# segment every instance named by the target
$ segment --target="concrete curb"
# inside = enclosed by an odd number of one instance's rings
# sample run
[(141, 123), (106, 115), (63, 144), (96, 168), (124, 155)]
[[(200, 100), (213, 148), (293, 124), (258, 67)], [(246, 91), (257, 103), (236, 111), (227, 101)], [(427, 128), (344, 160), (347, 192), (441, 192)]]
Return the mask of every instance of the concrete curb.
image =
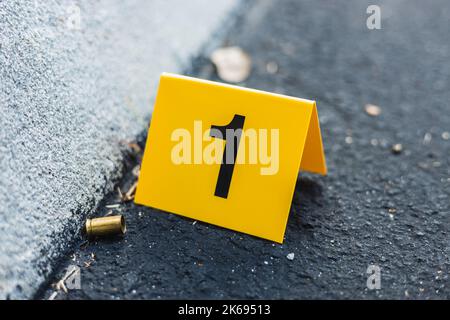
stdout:
[(115, 181), (121, 174), (124, 146), (146, 128), (151, 111), (151, 100), (161, 71), (179, 72), (188, 66), (188, 62), (211, 38), (213, 34), (237, 6), (239, 0), (217, 0), (212, 3), (206, 0), (181, 1), (145, 0), (57, 1), (17, 1), (0, 2), (0, 154), (0, 299), (30, 298), (52, 270), (52, 265), (67, 249), (80, 228), (85, 216), (95, 208), (106, 192), (111, 191)]

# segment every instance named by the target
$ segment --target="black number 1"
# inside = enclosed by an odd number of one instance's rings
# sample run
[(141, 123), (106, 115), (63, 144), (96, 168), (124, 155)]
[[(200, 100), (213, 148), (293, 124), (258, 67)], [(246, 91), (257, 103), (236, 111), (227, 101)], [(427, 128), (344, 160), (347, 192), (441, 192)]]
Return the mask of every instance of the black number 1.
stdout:
[[(226, 143), (218, 178), (215, 191), (215, 196), (227, 199), (233, 173), (241, 136), (245, 120), (245, 116), (235, 114), (231, 122), (225, 126), (221, 126), (211, 125), (210, 136), (215, 138), (219, 138), (226, 141)], [(233, 150), (229, 150), (229, 146), (233, 147)], [(230, 155), (228, 152), (234, 152)], [(229, 133), (227, 136), (227, 130)]]

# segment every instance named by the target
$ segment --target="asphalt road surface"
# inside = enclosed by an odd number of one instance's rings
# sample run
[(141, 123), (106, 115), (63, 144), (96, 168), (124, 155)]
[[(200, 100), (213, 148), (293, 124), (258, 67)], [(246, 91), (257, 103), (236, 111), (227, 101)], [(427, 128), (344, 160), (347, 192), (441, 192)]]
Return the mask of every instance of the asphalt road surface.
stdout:
[[(259, 1), (240, 18), (224, 40), (223, 45), (240, 45), (253, 58), (253, 72), (243, 86), (317, 100), (329, 173), (327, 177), (305, 174), (299, 176), (283, 245), (129, 203), (112, 210), (126, 215), (129, 232), (123, 237), (82, 244), (82, 238), (64, 258), (54, 275), (35, 298), (47, 298), (55, 291), (51, 284), (61, 279), (68, 265), (79, 265), (81, 269), (81, 289), (58, 293), (56, 299), (258, 298), (285, 298), (290, 299), (327, 298), (450, 299), (449, 281), (450, 143), (450, 40), (450, 3), (446, 1), (384, 1), (377, 3), (381, 6), (382, 30), (369, 30), (366, 25), (368, 3), (361, 1)], [(219, 80), (207, 57), (199, 57), (191, 75)], [(380, 266), (381, 287), (371, 291), (366, 285), (368, 265)], [(110, 210), (105, 205), (117, 202), (117, 194), (112, 194), (105, 199), (96, 215), (102, 216)], [(366, 103), (381, 107), (381, 114), (373, 118), (364, 111)], [(134, 179), (130, 172), (119, 184), (125, 191)], [(139, 157), (130, 156), (129, 169), (139, 162)], [(393, 151), (394, 144), (402, 144), (401, 150)], [(286, 258), (291, 252), (295, 255), (293, 261)]]

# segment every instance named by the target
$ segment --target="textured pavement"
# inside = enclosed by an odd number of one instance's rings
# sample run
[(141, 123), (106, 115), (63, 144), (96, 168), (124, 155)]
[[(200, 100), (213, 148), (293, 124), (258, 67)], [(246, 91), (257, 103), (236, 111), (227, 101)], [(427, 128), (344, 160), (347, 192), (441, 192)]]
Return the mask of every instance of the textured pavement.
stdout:
[(132, 140), (146, 128), (151, 111), (151, 101), (160, 73), (164, 71), (179, 72), (189, 64), (191, 56), (195, 56), (212, 37), (237, 2), (226, 0), (213, 1), (197, 0), (187, 2), (179, 0), (76, 1), (66, 0), (51, 1), (19, 0), (0, 1), (0, 298), (29, 298), (49, 274), (55, 261), (65, 252), (87, 214), (92, 211), (121, 175), (122, 163), (127, 141)]
[[(61, 262), (59, 269), (36, 297), (48, 298), (53, 291), (50, 285), (60, 279), (69, 264), (81, 266), (81, 289), (58, 294), (59, 299), (102, 298), (110, 299), (217, 298), (276, 298), (299, 299), (318, 298), (449, 299), (450, 140), (448, 134), (450, 130), (450, 43), (448, 39), (450, 5), (448, 1), (381, 1), (382, 30), (366, 29), (367, 1), (290, 1), (260, 1), (240, 19), (223, 40), (224, 44), (239, 45), (253, 57), (254, 69), (245, 86), (317, 100), (329, 173), (327, 177), (305, 174), (299, 176), (283, 245), (278, 244), (129, 203), (120, 205), (114, 212), (122, 212), (128, 220), (128, 232), (125, 237), (82, 244), (81, 238), (70, 255)], [(370, 290), (366, 287), (367, 269), (372, 263), (381, 267), (381, 290)], [(218, 80), (208, 59), (200, 57), (191, 75)], [(377, 117), (370, 117), (363, 108), (368, 103), (380, 106), (382, 113)], [(104, 205), (117, 202), (116, 194), (111, 194), (104, 201), (96, 215), (103, 215), (109, 211)], [(120, 184), (124, 190), (134, 181), (130, 172)], [(128, 171), (140, 160), (131, 158), (127, 161)], [(402, 151), (396, 154), (392, 151), (393, 144), (402, 144)], [(289, 253), (295, 253), (294, 261), (286, 258)]]

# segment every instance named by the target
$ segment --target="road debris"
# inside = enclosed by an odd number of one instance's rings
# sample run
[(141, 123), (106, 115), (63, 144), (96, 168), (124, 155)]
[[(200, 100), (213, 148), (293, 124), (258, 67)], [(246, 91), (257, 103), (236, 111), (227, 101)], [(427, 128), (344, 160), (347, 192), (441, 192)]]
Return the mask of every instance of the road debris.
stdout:
[(126, 193), (123, 193), (120, 187), (117, 188), (118, 195), (120, 200), (123, 202), (128, 202), (133, 200), (137, 186), (137, 180), (129, 189)]
[(371, 116), (374, 117), (379, 116), (381, 113), (381, 108), (378, 106), (371, 104), (366, 104), (365, 109), (366, 113)]
[(140, 165), (135, 166), (132, 170), (132, 174), (136, 177), (139, 177), (140, 171)]
[(433, 167), (437, 168), (441, 167), (442, 163), (441, 165), (441, 162), (437, 161), (434, 161), (432, 164)]
[(388, 211), (389, 217), (391, 221), (394, 221), (395, 216), (394, 214), (398, 211), (394, 208), (389, 208)]
[(49, 300), (54, 300), (57, 296), (60, 291), (62, 291), (66, 294), (68, 293), (68, 289), (66, 285), (65, 286), (65, 281), (73, 277), (78, 273), (81, 271), (78, 267), (74, 267), (66, 273), (63, 278), (53, 285), (56, 291), (54, 291), (48, 299)]
[(123, 202), (128, 202), (133, 200), (136, 190), (138, 182), (137, 181), (133, 183), (133, 184), (125, 194), (124, 194), (120, 188), (120, 187), (117, 188), (119, 199)]
[(216, 66), (218, 75), (222, 80), (233, 83), (237, 83), (245, 81), (248, 77), (250, 75), (252, 62), (250, 56), (246, 53), (239, 47), (235, 46), (231, 47), (227, 47), (216, 49), (212, 54), (210, 58), (214, 65)]
[(273, 61), (271, 61), (266, 64), (266, 71), (270, 74), (275, 74), (277, 73), (279, 68), (277, 63)]
[(429, 165), (427, 163), (423, 162), (419, 162), (418, 165), (418, 167), (422, 169), (427, 170), (429, 169)]
[(128, 145), (132, 150), (134, 153), (138, 154), (142, 153), (142, 150), (140, 146), (136, 143), (132, 142), (133, 143), (128, 143)]
[(138, 182), (137, 181), (133, 183), (133, 184), (126, 193), (123, 198), (123, 201), (128, 202), (126, 201), (130, 201), (134, 199), (134, 197), (136, 190)]
[(106, 205), (105, 208), (109, 209), (113, 209), (121, 207), (120, 206), (120, 204), (109, 204), (111, 205)]
[(403, 150), (403, 148), (402, 144), (394, 144), (392, 147), (392, 153), (396, 154), (400, 154)]
[(87, 268), (89, 268), (95, 260), (95, 254), (93, 253), (91, 253), (90, 258), (89, 260), (84, 262), (84, 266)]
[(294, 253), (290, 253), (286, 256), (288, 260), (293, 261), (295, 257), (295, 254)]
[(443, 140), (450, 140), (450, 133), (448, 132), (443, 132), (442, 135), (441, 134)]
[(57, 297), (58, 293), (57, 291), (54, 291), (48, 299), (49, 300), (53, 300)]
[(430, 144), (431, 143), (432, 137), (431, 133), (429, 133), (427, 132), (424, 136), (423, 140), (423, 144), (426, 145)]
[(113, 215), (113, 211), (111, 210), (107, 212), (104, 216), (105, 217)]
[(83, 250), (89, 245), (89, 241), (88, 240), (84, 240), (86, 241), (82, 241), (84, 242), (80, 244), (79, 248), (82, 250)]
[(117, 187), (117, 191), (119, 199), (122, 201), (124, 195), (123, 194), (120, 187)]
[(89, 238), (97, 236), (108, 236), (122, 234), (122, 235), (126, 233), (126, 227), (125, 218), (121, 215), (117, 215), (115, 216), (111, 216), (91, 219), (87, 219), (85, 226), (85, 233)]

